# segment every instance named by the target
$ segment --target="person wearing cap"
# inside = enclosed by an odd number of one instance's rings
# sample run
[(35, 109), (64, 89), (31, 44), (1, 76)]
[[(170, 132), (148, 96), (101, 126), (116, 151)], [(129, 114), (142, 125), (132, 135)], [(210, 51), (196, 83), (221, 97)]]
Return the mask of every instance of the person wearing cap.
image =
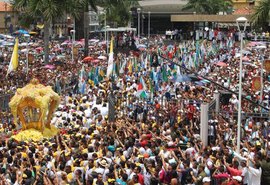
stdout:
[(242, 183), (242, 177), (240, 176), (233, 176), (227, 183), (227, 185), (241, 185)]
[(106, 175), (109, 173), (108, 164), (107, 160), (104, 158), (102, 158), (98, 163), (98, 167), (94, 170), (96, 173), (104, 175), (103, 176), (103, 180), (105, 181), (106, 179)]
[(204, 177), (202, 181), (203, 185), (210, 185), (211, 181), (211, 178), (209, 177)]

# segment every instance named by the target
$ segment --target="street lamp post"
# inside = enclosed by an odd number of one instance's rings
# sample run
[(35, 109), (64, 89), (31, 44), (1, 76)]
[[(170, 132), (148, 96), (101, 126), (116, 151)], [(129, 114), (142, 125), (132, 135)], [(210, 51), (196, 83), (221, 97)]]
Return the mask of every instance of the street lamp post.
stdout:
[(28, 77), (28, 73), (29, 69), (28, 70), (29, 66), (29, 47), (30, 37), (27, 38), (27, 43), (26, 47), (27, 51), (26, 56), (26, 73)]
[(105, 27), (106, 31), (106, 53), (108, 54), (109, 51), (108, 50), (109, 46), (108, 48), (109, 42), (109, 36), (107, 31), (109, 27), (110, 29), (110, 26), (107, 26)]
[(144, 21), (145, 17), (142, 11), (142, 35), (144, 35)]
[(75, 35), (75, 30), (71, 30), (70, 32), (72, 37), (72, 64), (74, 61), (74, 49)]
[[(244, 17), (240, 17), (236, 19), (237, 26), (240, 33), (240, 61), (239, 78), (239, 95), (238, 100), (239, 98), (238, 107), (238, 116), (237, 133), (237, 151), (239, 154), (240, 150), (240, 146), (241, 128), (241, 107), (242, 89), (242, 67), (243, 49), (243, 34), (246, 29), (247, 21), (248, 20)], [(240, 28), (240, 23), (244, 23), (244, 27), (242, 31)]]
[(107, 36), (108, 38), (107, 31), (107, 14), (106, 10), (104, 11), (105, 17), (105, 35), (106, 47), (106, 51), (108, 54), (108, 49)]
[(151, 18), (150, 20), (150, 14), (151, 14), (149, 10), (148, 15), (148, 38), (150, 38), (150, 27), (151, 23), (150, 25)]
[(133, 27), (132, 26), (132, 11), (129, 11), (129, 13), (131, 17), (129, 23), (129, 28)]
[(138, 18), (138, 38), (140, 38), (140, 16), (141, 8), (137, 8)]

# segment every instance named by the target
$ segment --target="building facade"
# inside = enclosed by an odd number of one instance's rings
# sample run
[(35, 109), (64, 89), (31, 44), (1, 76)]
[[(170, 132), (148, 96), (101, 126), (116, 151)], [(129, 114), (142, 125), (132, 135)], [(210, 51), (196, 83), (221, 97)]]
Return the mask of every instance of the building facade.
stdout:
[[(191, 10), (189, 11), (182, 11), (183, 7), (188, 3), (188, 0), (142, 0), (138, 2), (141, 7), (140, 16), (136, 9), (132, 11), (133, 18), (133, 27), (138, 27), (139, 17), (140, 19), (140, 31), (143, 35), (144, 31), (146, 34), (148, 30), (148, 25), (149, 17), (151, 24), (150, 29), (152, 34), (159, 33), (163, 33), (167, 30), (180, 29), (187, 30), (194, 29), (195, 25), (197, 27), (207, 26), (207, 24), (213, 20), (217, 20), (219, 21), (214, 23), (210, 25), (219, 25), (218, 22), (225, 24), (223, 23), (235, 23), (235, 19), (240, 16), (250, 17), (254, 10), (254, 8), (261, 0), (232, 0), (233, 6), (233, 10), (232, 15), (221, 15), (223, 16), (212, 15), (202, 16), (197, 14)], [(207, 19), (204, 20), (200, 19), (203, 17)]]
[(18, 28), (18, 16), (17, 12), (13, 10), (11, 5), (9, 3), (5, 2), (0, 2), (0, 33), (5, 34), (9, 34), (13, 33), (16, 28), (17, 26)]

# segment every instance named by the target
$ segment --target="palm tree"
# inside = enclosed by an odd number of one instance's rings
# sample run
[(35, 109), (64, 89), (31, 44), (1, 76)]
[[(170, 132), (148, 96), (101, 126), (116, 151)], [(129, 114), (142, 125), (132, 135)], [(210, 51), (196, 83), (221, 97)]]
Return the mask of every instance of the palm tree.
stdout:
[(113, 23), (114, 26), (123, 27), (127, 26), (131, 18), (131, 16), (130, 11), (132, 7), (134, 7), (138, 6), (138, 1), (136, 0), (121, 0), (117, 2), (119, 3), (114, 4), (110, 4), (104, 5), (105, 10), (106, 8), (107, 14), (107, 20), (112, 23)]
[(81, 15), (79, 19), (76, 19), (76, 33), (77, 39), (82, 39), (83, 37), (85, 42), (84, 53), (84, 57), (88, 56), (89, 52), (88, 44), (89, 36), (89, 15), (88, 17), (89, 8), (89, 6), (92, 10), (97, 11), (97, 6), (103, 7), (107, 12), (107, 19), (110, 21), (118, 23), (119, 26), (122, 26), (127, 25), (128, 20), (131, 18), (129, 14), (130, 8), (132, 5), (137, 4), (138, 0), (84, 0), (86, 5), (85, 6), (80, 12)]
[(89, 43), (88, 45), (89, 35), (89, 7), (95, 11), (97, 11), (97, 2), (102, 1), (102, 2), (107, 0), (83, 0), (83, 2), (84, 6), (79, 10), (78, 11), (80, 15), (79, 17), (75, 17), (75, 25), (76, 35), (76, 39), (80, 39), (84, 38), (84, 57), (88, 56), (89, 52), (89, 47), (88, 49)]
[(257, 25), (255, 26), (267, 27), (268, 23), (269, 25), (270, 15), (270, 0), (261, 0), (259, 3), (259, 5), (255, 7), (255, 11), (253, 15), (251, 16), (251, 20), (252, 24)]
[(189, 2), (184, 6), (182, 10), (186, 11), (187, 10), (195, 10), (193, 11), (200, 14), (204, 14), (206, 12), (208, 5), (208, 4), (207, 0), (189, 0)]
[(208, 6), (206, 10), (207, 13), (210, 14), (219, 14), (217, 13), (222, 12), (225, 13), (223, 12), (229, 13), (232, 7), (232, 1), (230, 0), (208, 0), (207, 2)]
[(68, 13), (75, 17), (79, 16), (78, 10), (85, 6), (85, 0), (53, 0), (55, 1), (47, 0), (13, 0), (12, 4), (15, 9), (20, 11), (35, 18), (41, 17), (44, 23), (44, 48), (45, 62), (47, 63), (49, 60), (49, 31), (51, 23), (54, 19), (62, 16), (66, 13)]
[(192, 10), (198, 14), (216, 14), (220, 12), (228, 12), (228, 11), (232, 5), (232, 1), (230, 0), (189, 0), (189, 1), (186, 5), (182, 10)]

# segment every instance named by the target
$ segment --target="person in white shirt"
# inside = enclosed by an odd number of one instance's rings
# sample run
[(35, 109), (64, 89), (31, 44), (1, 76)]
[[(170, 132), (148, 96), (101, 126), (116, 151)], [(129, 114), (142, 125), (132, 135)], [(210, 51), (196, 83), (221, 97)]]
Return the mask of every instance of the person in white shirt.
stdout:
[(243, 178), (243, 185), (247, 185), (248, 183), (249, 178), (248, 174), (249, 176), (247, 165), (246, 166), (247, 162), (246, 160), (242, 160), (241, 162), (242, 170), (242, 175), (241, 175)]
[(233, 95), (231, 99), (229, 101), (232, 105), (234, 108), (234, 110), (237, 110), (238, 108), (238, 100), (236, 96), (237, 95)]
[(107, 103), (103, 103), (102, 107), (100, 107), (100, 112), (103, 117), (107, 116), (108, 114), (108, 107)]
[(260, 164), (261, 163), (255, 162), (253, 160), (254, 166), (255, 167), (251, 167), (249, 164), (249, 159), (247, 162), (248, 179), (248, 185), (261, 185), (261, 180), (262, 170)]

